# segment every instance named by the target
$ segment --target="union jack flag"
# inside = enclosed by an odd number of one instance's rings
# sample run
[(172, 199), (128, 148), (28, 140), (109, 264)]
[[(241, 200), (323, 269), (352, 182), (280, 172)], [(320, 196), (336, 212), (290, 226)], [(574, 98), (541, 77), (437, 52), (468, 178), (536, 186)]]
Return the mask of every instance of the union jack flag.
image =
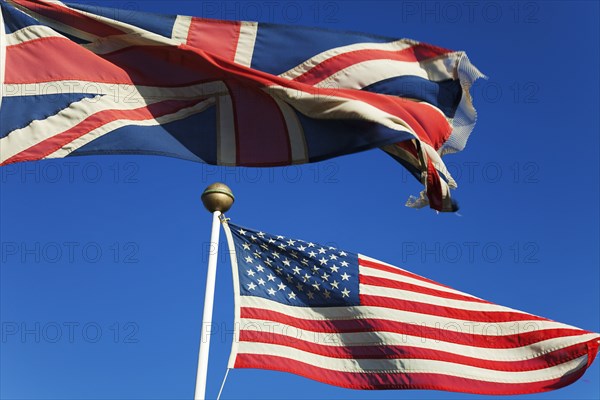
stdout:
[(58, 1), (0, 0), (0, 164), (91, 154), (147, 154), (162, 155), (226, 166), (280, 166), (312, 162), (379, 147), (403, 164), (426, 188), (418, 199), (409, 200), (410, 206), (421, 207), (427, 204), (438, 211), (455, 211), (449, 190), (456, 187), (440, 156), (463, 149), (476, 119), (468, 89), (481, 75), (462, 51), (454, 51), (406, 39), (397, 40), (369, 35), (258, 23), (126, 12), (117, 9), (63, 3)]
[(597, 354), (600, 335), (537, 316), (489, 302), (372, 258), (333, 247), (258, 231), (224, 222), (232, 258), (235, 300), (235, 335), (229, 363), (229, 368), (255, 368), (289, 372), (328, 384), (355, 389), (426, 389), (494, 395), (521, 394), (549, 391), (571, 384), (582, 376)]

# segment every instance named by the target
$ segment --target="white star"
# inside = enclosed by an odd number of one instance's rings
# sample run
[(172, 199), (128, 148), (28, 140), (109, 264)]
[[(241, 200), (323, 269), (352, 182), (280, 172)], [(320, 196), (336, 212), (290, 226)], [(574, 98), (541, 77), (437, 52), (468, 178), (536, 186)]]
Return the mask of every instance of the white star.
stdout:
[(320, 261), (321, 265), (326, 265), (328, 261), (326, 258), (322, 257), (319, 261)]
[(267, 277), (268, 281), (275, 281), (276, 277), (270, 273)]
[(305, 251), (306, 249), (306, 247), (301, 245), (301, 247), (300, 245), (297, 249), (300, 251)]
[(257, 271), (262, 272), (264, 272), (264, 267), (260, 265), (259, 265), (256, 267)]
[(290, 253), (292, 257), (297, 259), (298, 257), (298, 253), (295, 251), (290, 251)]
[(308, 253), (311, 258), (316, 258), (316, 253), (312, 251)]
[(258, 239), (253, 235), (250, 236), (252, 237), (250, 237), (253, 242), (254, 242)]
[(281, 262), (284, 264), (284, 265), (289, 267), (290, 266), (290, 262), (286, 257), (286, 259)]
[(294, 274), (300, 274), (301, 270), (297, 265), (293, 270)]
[(273, 288), (269, 288), (268, 290), (268, 294), (272, 296), (274, 296), (276, 292)]
[(290, 239), (290, 240), (287, 241), (287, 243), (290, 247), (291, 246), (295, 245), (295, 241)]
[(283, 271), (284, 270), (280, 267), (276, 267), (276, 268), (275, 272), (279, 275), (281, 275)]
[(250, 245), (246, 242), (242, 244), (244, 245), (243, 246), (244, 250), (250, 250)]
[(325, 290), (323, 294), (326, 299), (329, 299), (331, 296), (330, 292), (326, 290)]
[(263, 250), (268, 251), (269, 248), (267, 244), (263, 243), (261, 243), (260, 246)]
[(286, 279), (288, 283), (292, 283), (293, 282), (293, 278), (292, 276), (288, 274), (286, 278)]
[(350, 291), (346, 290), (348, 289), (346, 287), (342, 292), (343, 297), (349, 297)]
[(341, 264), (343, 267), (348, 267), (349, 264), (345, 261), (342, 261)]
[(251, 290), (255, 290), (257, 286), (253, 283), (249, 283), (251, 284), (248, 284), (248, 289)]
[(294, 292), (290, 292), (288, 295), (289, 299), (291, 300), (296, 298), (296, 294)]
[(258, 232), (257, 235), (262, 238), (265, 236), (264, 232), (260, 231), (262, 232)]
[(268, 265), (271, 266), (273, 261), (267, 258), (264, 262)]
[(317, 272), (321, 269), (315, 265), (314, 265), (312, 269), (313, 270), (313, 274), (319, 273)]
[(325, 272), (322, 276), (321, 274), (321, 278), (326, 281), (327, 281), (330, 275)]
[(300, 262), (304, 265), (308, 265), (309, 261), (306, 259), (304, 259)]
[(300, 283), (299, 282), (296, 286), (296, 287), (299, 291), (303, 291), (303, 285)]
[(339, 282), (336, 281), (338, 280), (334, 280), (331, 284), (331, 287), (337, 289), (339, 289)]
[(336, 248), (332, 246), (331, 247), (330, 245), (329, 250), (336, 250)]
[(246, 231), (240, 228), (238, 232), (239, 232), (240, 235), (245, 235), (246, 233)]
[(311, 277), (309, 277), (311, 276), (305, 273), (304, 277), (303, 278), (304, 282), (305, 282), (309, 281)]
[(331, 272), (333, 273), (338, 272), (339, 269), (340, 268), (335, 265), (334, 265), (330, 267)]
[(286, 289), (286, 285), (282, 284), (284, 283), (279, 283), (281, 284), (278, 284), (278, 289), (280, 290), (284, 290)]
[(285, 239), (285, 237), (280, 235), (279, 234), (276, 238), (279, 240)]
[(255, 274), (256, 273), (252, 270), (247, 270), (247, 274), (250, 276), (254, 276)]
[(343, 257), (347, 256), (347, 253), (343, 251), (342, 251), (338, 254)]
[(314, 299), (314, 293), (312, 292), (308, 292), (307, 295), (309, 299)]
[(280, 257), (279, 253), (275, 252), (272, 252), (273, 257), (276, 258), (280, 258)]
[(308, 247), (315, 247), (315, 244), (311, 242), (309, 242), (308, 245)]
[(258, 281), (259, 285), (265, 285), (265, 281), (261, 278), (259, 278)]
[(345, 281), (349, 280), (350, 275), (348, 275), (348, 274), (344, 272), (345, 273), (341, 275), (342, 279), (343, 280), (347, 280)]
[(338, 257), (334, 254), (331, 254), (330, 257), (330, 259), (335, 260), (337, 260)]
[(318, 250), (319, 254), (324, 254), (326, 253), (326, 249), (322, 248), (321, 248)]
[(276, 242), (273, 238), (269, 238), (268, 243), (271, 244), (275, 243)]
[(259, 258), (261, 258), (261, 254), (263, 254), (259, 251), (257, 249), (254, 253), (254, 257), (258, 259)]
[(286, 246), (284, 245), (286, 244), (281, 243), (283, 244), (278, 245), (278, 248), (284, 251), (285, 251)]
[(310, 286), (313, 286), (318, 292), (320, 289), (320, 284), (317, 282), (315, 282), (315, 283)]
[(245, 259), (246, 262), (249, 263), (253, 263), (253, 259), (251, 257), (247, 256)]

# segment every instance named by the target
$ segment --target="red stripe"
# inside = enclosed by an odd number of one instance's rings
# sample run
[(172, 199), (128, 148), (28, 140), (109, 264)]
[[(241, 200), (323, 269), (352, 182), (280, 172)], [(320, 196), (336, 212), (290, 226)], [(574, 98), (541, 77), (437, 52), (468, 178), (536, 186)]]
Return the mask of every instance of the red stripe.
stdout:
[(241, 22), (235, 21), (212, 20), (208, 19), (194, 17), (191, 21), (187, 41), (188, 45), (223, 58), (229, 61), (233, 62), (235, 58), (238, 43), (240, 35)]
[[(96, 55), (64, 37), (48, 37), (7, 47), (5, 83), (23, 84), (49, 82), (63, 80), (155, 86), (183, 86), (225, 78), (226, 74), (218, 69), (208, 57), (201, 57), (196, 53), (169, 46), (132, 46), (108, 54)], [(93, 91), (94, 86), (82, 88), (77, 86), (75, 90)], [(52, 54), (52, 57), (40, 58), (39, 54)]]
[(379, 307), (390, 309), (454, 319), (487, 323), (492, 323), (524, 321), (548, 321), (547, 319), (520, 312), (496, 311), (478, 311), (466, 310), (445, 306), (434, 305), (416, 301), (406, 300), (387, 297), (361, 294), (360, 299), (361, 305)]
[(439, 174), (429, 158), (427, 161), (427, 178), (426, 191), (430, 206), (432, 208), (439, 211), (443, 211), (444, 208), (442, 188)]
[[(536, 326), (534, 322), (522, 328), (532, 330), (518, 333), (511, 329), (506, 332), (499, 332), (499, 326), (492, 324), (484, 325), (484, 332), (490, 332), (490, 335), (468, 333), (478, 324), (468, 325), (461, 322), (450, 322), (443, 326), (430, 327), (423, 324), (419, 325), (389, 320), (377, 319), (308, 320), (289, 316), (282, 313), (255, 308), (241, 307), (241, 318), (253, 319), (276, 322), (313, 332), (330, 333), (373, 332), (388, 332), (478, 347), (487, 348), (515, 348), (530, 345), (541, 341), (558, 337), (564, 337), (575, 336), (590, 333), (582, 330), (566, 328), (558, 329), (533, 330)], [(497, 336), (496, 333), (502, 333), (502, 336)]]
[(119, 35), (125, 33), (124, 31), (89, 17), (80, 12), (64, 7), (59, 4), (51, 2), (44, 2), (24, 0), (14, 0), (14, 3), (21, 5), (36, 13), (59, 22), (63, 24), (99, 37), (106, 37), (112, 35)]
[(564, 363), (582, 356), (588, 354), (588, 348), (587, 343), (580, 343), (546, 353), (530, 359), (510, 361), (494, 361), (460, 355), (444, 351), (404, 345), (390, 345), (338, 346), (319, 344), (292, 337), (274, 333), (244, 330), (240, 331), (240, 341), (245, 342), (266, 343), (286, 346), (326, 357), (342, 359), (418, 359), (434, 360), (500, 371), (531, 371), (545, 368)]
[(406, 142), (402, 142), (395, 144), (397, 146), (404, 150), (410, 154), (416, 159), (419, 160), (418, 150), (417, 149), (415, 143), (412, 142), (414, 141), (404, 141)]
[(238, 354), (233, 368), (255, 368), (287, 372), (332, 385), (355, 389), (423, 389), (438, 390), (479, 394), (502, 395), (535, 393), (557, 389), (573, 383), (583, 375), (586, 369), (585, 367), (559, 378), (531, 383), (496, 383), (432, 373), (378, 373), (344, 372), (334, 371), (287, 358), (276, 356), (245, 354)]
[(76, 139), (108, 123), (119, 120), (124, 119), (136, 121), (142, 121), (156, 118), (176, 112), (184, 108), (196, 104), (202, 100), (184, 101), (169, 100), (131, 110), (122, 110), (116, 109), (100, 111), (88, 117), (73, 127), (47, 139), (23, 151), (8, 159), (0, 165), (9, 164), (14, 162), (25, 161), (39, 160), (60, 149), (64, 146)]
[(454, 289), (450, 287), (429, 279), (399, 268), (383, 264), (374, 260), (370, 260), (363, 258), (359, 256), (359, 265), (362, 266), (371, 268), (414, 279), (435, 285), (441, 287), (454, 290)]
[(291, 164), (291, 147), (286, 122), (275, 100), (268, 94), (252, 86), (248, 86), (235, 80), (226, 81), (233, 102), (236, 127), (236, 149), (237, 165), (246, 166), (266, 166), (287, 165)]
[[(75, 43), (65, 38), (55, 37), (50, 37), (37, 40), (26, 42), (6, 48), (6, 68), (5, 83), (12, 84), (50, 82), (60, 80), (74, 80), (131, 84), (133, 79), (128, 72), (121, 68), (84, 49)], [(40, 54), (51, 54), (51, 57), (40, 58)]]
[(419, 62), (442, 55), (448, 54), (450, 50), (439, 48), (424, 44), (418, 44), (402, 50), (361, 49), (334, 56), (320, 63), (303, 74), (295, 78), (294, 81), (314, 85), (324, 80), (328, 77), (344, 69), (356, 64), (367, 61), (376, 60), (389, 60), (411, 62)]
[(445, 291), (437, 290), (403, 282), (382, 278), (363, 275), (361, 273), (360, 278), (360, 283), (362, 284), (380, 287), (391, 288), (414, 292), (443, 298), (477, 303), (491, 304), (489, 302), (469, 296), (446, 292)]

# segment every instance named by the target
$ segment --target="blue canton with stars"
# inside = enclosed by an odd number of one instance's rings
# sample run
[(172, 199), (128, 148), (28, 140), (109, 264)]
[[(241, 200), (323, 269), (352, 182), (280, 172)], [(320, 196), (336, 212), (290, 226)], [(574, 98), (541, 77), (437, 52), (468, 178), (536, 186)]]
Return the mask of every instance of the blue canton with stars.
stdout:
[(294, 306), (308, 307), (349, 306), (359, 305), (358, 254), (340, 250), (330, 246), (322, 246), (318, 244), (255, 231), (230, 224), (234, 241), (239, 273), (240, 295), (245, 296), (257, 296)]

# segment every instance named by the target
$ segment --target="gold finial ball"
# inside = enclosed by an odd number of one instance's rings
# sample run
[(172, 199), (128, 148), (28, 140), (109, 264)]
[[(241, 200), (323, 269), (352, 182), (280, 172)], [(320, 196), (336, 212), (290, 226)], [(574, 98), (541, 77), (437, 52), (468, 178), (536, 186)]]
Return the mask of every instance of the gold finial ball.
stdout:
[(201, 196), (201, 199), (206, 209), (212, 213), (216, 211), (225, 212), (230, 209), (235, 199), (230, 188), (225, 184), (217, 182), (210, 185), (206, 188)]

